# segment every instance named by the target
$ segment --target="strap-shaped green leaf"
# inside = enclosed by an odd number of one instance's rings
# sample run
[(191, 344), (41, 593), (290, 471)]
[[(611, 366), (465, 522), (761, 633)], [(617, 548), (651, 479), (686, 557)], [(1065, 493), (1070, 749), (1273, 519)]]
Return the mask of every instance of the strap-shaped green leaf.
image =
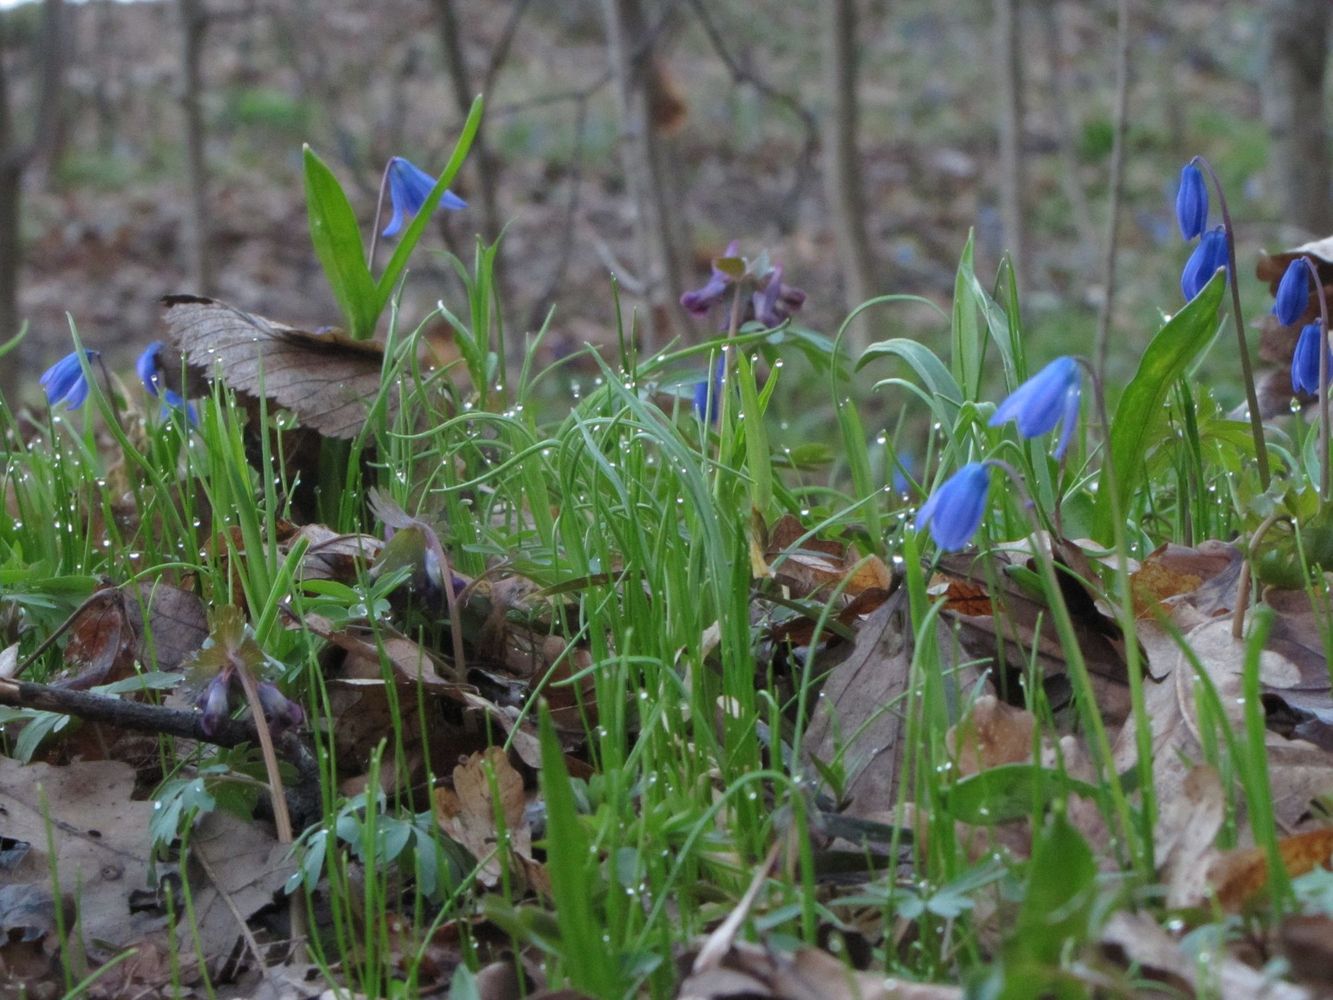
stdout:
[(346, 322), (348, 335), (356, 339), (367, 339), (372, 336), (381, 308), (377, 303), (375, 283), (365, 262), (361, 236), (354, 211), (334, 174), (308, 145), (304, 149), (304, 172), (308, 214), (312, 243)]
[(417, 213), (405, 230), (389, 261), (375, 286), (374, 307), (376, 317), (382, 312), (394, 290), (410, 255), (447, 187), (451, 184), (464, 162), (474, 140), (481, 121), (484, 104), (482, 95), (478, 95), (474, 100), (448, 164)]
[[(1110, 453), (1119, 508), (1122, 514), (1128, 515), (1128, 501), (1142, 481), (1147, 453), (1160, 439), (1165, 420), (1164, 403), (1173, 386), (1210, 344), (1218, 331), (1218, 310), (1226, 285), (1224, 276), (1214, 275), (1205, 288), (1158, 331), (1143, 354), (1137, 372), (1120, 397), (1110, 429)], [(1112, 480), (1104, 466), (1099, 484), (1093, 536), (1099, 541), (1109, 543), (1113, 536)]]

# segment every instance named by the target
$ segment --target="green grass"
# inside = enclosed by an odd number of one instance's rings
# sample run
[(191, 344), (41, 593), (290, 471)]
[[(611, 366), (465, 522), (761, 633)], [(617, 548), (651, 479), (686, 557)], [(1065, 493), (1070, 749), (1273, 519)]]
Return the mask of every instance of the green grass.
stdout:
[[(190, 586), (211, 606), (242, 604), (263, 659), (251, 665), (303, 703), (322, 773), (322, 819), (298, 836), (291, 891), (308, 911), (311, 955), (331, 978), (370, 995), (407, 995), (417, 987), (430, 937), (449, 922), (463, 935), (464, 983), (488, 955), (467, 921), (482, 918), (540, 958), (549, 980), (598, 996), (675, 995), (677, 954), (731, 913), (775, 843), (779, 858), (739, 931), (781, 951), (819, 944), (871, 911), (870, 967), (896, 977), (980, 985), (1016, 997), (1039, 981), (1067, 996), (1090, 990), (1079, 969), (1107, 912), (1132, 902), (1155, 905), (1153, 753), (1119, 771), (1057, 567), (1040, 544), (1034, 569), (985, 570), (1030, 593), (1053, 625), (1072, 686), (1073, 710), (1052, 705), (1031, 653), (1014, 697), (1036, 717), (1035, 745), (1073, 734), (1092, 771), (1076, 774), (1065, 758), (964, 777), (945, 737), (982, 688), (967, 681), (933, 577), (938, 555), (910, 521), (924, 494), (884, 488), (894, 454), (906, 455), (927, 493), (966, 461), (1002, 457), (1024, 488), (994, 485), (977, 543), (984, 553), (1052, 529), (1093, 537), (1108, 559), (1086, 582), (1125, 631), (1135, 629), (1125, 558), (1160, 545), (1250, 530), (1275, 507), (1308, 517), (1307, 468), (1275, 437), (1286, 494), (1258, 495), (1246, 431), (1222, 419), (1207, 392), (1180, 380), (1214, 339), (1221, 289), (1207, 291), (1154, 341), (1109, 430), (1116, 480), (1088, 415), (1064, 463), (988, 422), (995, 400), (1028, 376), (1028, 336), (1007, 271), (991, 286), (973, 273), (970, 244), (962, 254), (945, 352), (905, 339), (877, 345), (854, 369), (827, 338), (796, 328), (739, 331), (727, 341), (638, 357), (624, 316), (618, 351), (590, 357), (599, 373), (576, 392), (564, 367), (537, 369), (539, 333), (521, 343), (497, 327), (491, 246), (458, 268), (467, 298), (446, 312), (463, 359), (447, 371), (420, 365), (415, 332), (393, 328), (385, 355), (383, 394), (359, 438), (296, 462), (297, 438), (266, 406), (250, 419), (220, 382), (198, 405), (196, 429), (94, 369), (91, 403), (23, 432), (6, 408), (4, 491), (14, 517), (0, 524), (4, 602), (23, 613), (20, 654), (33, 651), (101, 577)], [(430, 569), (422, 546), (396, 566), (363, 564), (342, 581), (302, 581), (303, 547), (279, 545), (285, 521), (318, 516), (336, 532), (383, 532), (368, 502), (374, 489), (435, 532), (451, 569), (479, 582), (459, 596), (469, 664), (503, 676), (512, 669), (466, 615), (478, 587), (512, 576), (531, 582), (528, 598), (501, 609), (499, 627), (551, 640), (505, 727), (491, 717), (489, 740), (517, 753), (524, 739), (540, 749), (529, 789), (542, 814), (536, 860), (522, 857), (500, 811), (492, 855), (474, 858), (435, 823), (430, 788), (451, 776), (425, 755), (426, 781), (400, 782), (394, 772), (440, 721), (441, 702), (422, 686), (400, 685), (387, 646), (390, 627), (451, 658), (454, 612), (423, 598)], [(800, 752), (832, 650), (776, 651), (766, 637), (786, 598), (762, 573), (763, 525), (785, 513), (861, 555), (892, 559), (907, 601), (911, 654), (903, 697), (898, 801), (878, 803), (893, 836), (836, 859), (825, 834), (847, 760), (816, 769)], [(1200, 663), (1202, 753), (1228, 783), (1227, 843), (1248, 831), (1278, 865), (1256, 665), (1266, 626), (1261, 616), (1245, 661), (1246, 731), (1236, 734)], [(363, 627), (379, 655), (391, 724), (361, 760), (344, 760), (322, 639), (299, 624), (312, 615)], [(259, 772), (243, 752), (184, 751), (164, 740), (159, 798), (174, 811), (158, 837), (164, 851), (201, 811), (249, 803), (223, 789)], [(686, 399), (723, 345), (735, 371), (716, 428), (700, 423)], [(1027, 825), (1031, 859), (996, 842), (978, 858), (958, 824), (984, 829), (1002, 821)], [(29, 725), (6, 749), (27, 756), (61, 736), (21, 709), (4, 716)], [(1076, 800), (1094, 804), (1108, 840), (1096, 848), (1068, 817)], [(1146, 725), (1144, 664), (1131, 650), (1126, 673), (1133, 704)], [(37, 679), (59, 670), (61, 650), (52, 647), (32, 669)], [(835, 599), (806, 601), (827, 635)], [(1276, 913), (1294, 902), (1285, 879), (1274, 875)], [(549, 892), (531, 892), (533, 863), (549, 875)], [(858, 873), (854, 887), (829, 875), (835, 861)], [(365, 773), (363, 792), (339, 791), (350, 773)], [(808, 385), (828, 386), (828, 399), (812, 408)], [(486, 862), (500, 865), (494, 886), (480, 880)], [(417, 950), (403, 953), (401, 920)], [(994, 906), (1015, 918), (997, 929)]]

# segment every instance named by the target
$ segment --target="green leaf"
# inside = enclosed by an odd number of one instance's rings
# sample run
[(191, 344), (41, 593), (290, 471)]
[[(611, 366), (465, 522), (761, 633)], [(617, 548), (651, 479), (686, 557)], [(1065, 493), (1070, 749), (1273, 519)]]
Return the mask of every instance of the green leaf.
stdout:
[(606, 997), (619, 995), (615, 963), (609, 959), (601, 935), (601, 921), (593, 910), (592, 891), (597, 881), (596, 860), (587, 831), (579, 817), (570, 778), (558, 737), (552, 723), (549, 708), (544, 701), (540, 709), (539, 729), (541, 760), (540, 784), (547, 807), (547, 867), (556, 908), (564, 970), (574, 988), (593, 996)]
[(377, 304), (376, 287), (365, 261), (362, 239), (354, 212), (335, 175), (307, 144), (304, 148), (304, 172), (308, 214), (312, 243), (346, 322), (348, 335), (356, 339), (368, 339), (372, 336), (381, 309)]
[(374, 286), (373, 312), (376, 319), (387, 304), (405, 267), (410, 254), (421, 237), (446, 188), (451, 184), (464, 162), (474, 140), (481, 121), (484, 104), (482, 96), (478, 95), (473, 102), (450, 159), (443, 172), (411, 222), (404, 231), (384, 271)]
[(970, 233), (960, 259), (955, 281), (952, 320), (952, 352), (951, 361), (955, 377), (966, 392), (969, 399), (976, 399), (980, 389), (983, 347), (981, 331), (978, 321), (976, 292), (979, 288), (975, 276), (973, 262), (974, 236)]
[[(1159, 441), (1166, 418), (1164, 404), (1174, 385), (1212, 341), (1218, 330), (1218, 310), (1225, 288), (1225, 275), (1214, 275), (1205, 288), (1159, 330), (1142, 356), (1137, 372), (1121, 396), (1111, 423), (1110, 452), (1119, 510), (1127, 515), (1128, 500), (1141, 484), (1147, 452)], [(1104, 467), (1100, 479), (1093, 537), (1109, 545), (1113, 536), (1113, 498), (1108, 470)]]
[(1036, 767), (1030, 764), (1007, 764), (984, 770), (962, 779), (949, 788), (947, 800), (949, 810), (957, 821), (977, 825), (990, 825), (1026, 817), (1032, 814), (1035, 802), (1049, 800), (1069, 791), (1099, 802), (1102, 796), (1100, 789), (1090, 784), (1076, 780), (1060, 772)]

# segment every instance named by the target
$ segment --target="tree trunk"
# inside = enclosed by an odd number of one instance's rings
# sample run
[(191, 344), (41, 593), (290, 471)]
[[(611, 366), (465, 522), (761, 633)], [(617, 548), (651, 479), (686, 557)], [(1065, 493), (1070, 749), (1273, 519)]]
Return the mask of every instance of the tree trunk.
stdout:
[(611, 72), (620, 108), (622, 156), (628, 191), (632, 200), (642, 282), (650, 308), (650, 323), (644, 348), (669, 340), (677, 326), (678, 304), (682, 289), (679, 251), (673, 240), (662, 174), (662, 160), (653, 131), (651, 111), (651, 70), (653, 45), (640, 0), (603, 0)]
[(210, 222), (208, 212), (208, 191), (209, 181), (206, 157), (206, 135), (202, 109), (202, 79), (201, 64), (204, 40), (208, 25), (208, 13), (201, 0), (180, 0), (182, 89), (181, 102), (185, 124), (187, 185), (188, 189), (188, 216), (185, 228), (186, 255), (189, 278), (197, 295), (213, 294), (213, 264), (210, 241)]
[(994, 0), (995, 61), (997, 80), (1000, 181), (999, 186), (1000, 211), (1005, 243), (1010, 254), (1020, 289), (1031, 277), (1027, 257), (1023, 195), (1025, 181), (1022, 145), (1023, 109), (1021, 58), (1021, 42), (1018, 36), (1019, 0)]
[[(25, 142), (17, 135), (3, 55), (6, 47), (5, 13), (0, 12), (0, 343), (16, 336), (22, 321), (18, 302), (22, 257), (21, 226), (21, 187), (24, 173), (33, 160), (48, 149), (58, 127), (63, 76), (63, 8), (61, 0), (44, 0), (40, 60), (40, 83), (31, 138)], [(0, 397), (12, 406), (17, 404), (27, 376), (26, 345), (22, 344), (0, 364)]]
[(1305, 236), (1322, 237), (1333, 234), (1333, 198), (1330, 191), (1330, 167), (1324, 85), (1333, 7), (1317, 0), (1268, 0), (1264, 109), (1272, 140), (1270, 162), (1282, 204), (1285, 221)]
[[(856, 0), (826, 0), (822, 4), (824, 77), (829, 109), (824, 126), (825, 186), (835, 233), (846, 307), (850, 311), (874, 296), (877, 290), (875, 253), (866, 226), (866, 204), (863, 190), (858, 143), (858, 110), (856, 29), (857, 21)], [(857, 355), (869, 344), (869, 324), (862, 318), (849, 331), (851, 350)]]

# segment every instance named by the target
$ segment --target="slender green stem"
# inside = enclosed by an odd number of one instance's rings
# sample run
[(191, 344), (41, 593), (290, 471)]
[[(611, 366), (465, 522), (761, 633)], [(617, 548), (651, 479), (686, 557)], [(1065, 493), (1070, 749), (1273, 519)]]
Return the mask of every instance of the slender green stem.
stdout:
[(1227, 247), (1228, 263), (1228, 279), (1231, 292), (1239, 354), (1250, 422), (1256, 451), (1256, 460), (1262, 489), (1267, 491), (1271, 478), (1269, 463), (1254, 377), (1247, 341), (1240, 298), (1233, 226), (1220, 180), (1209, 162), (1203, 156), (1196, 156), (1193, 161), (1203, 167), (1209, 174), (1218, 197)]

